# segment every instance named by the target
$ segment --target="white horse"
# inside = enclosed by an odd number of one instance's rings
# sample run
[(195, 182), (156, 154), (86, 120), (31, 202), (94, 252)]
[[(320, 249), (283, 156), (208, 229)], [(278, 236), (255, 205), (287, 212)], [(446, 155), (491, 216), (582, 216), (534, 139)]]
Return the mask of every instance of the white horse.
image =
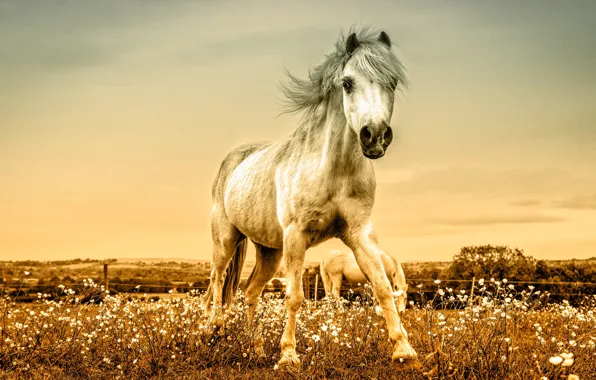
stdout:
[[(344, 277), (349, 284), (365, 284), (368, 280), (358, 265), (353, 253), (334, 250), (329, 253), (324, 255), (320, 264), (320, 272), (323, 283), (326, 296), (332, 296), (338, 298), (340, 294), (341, 285)], [(408, 287), (403, 269), (401, 265), (396, 259), (381, 251), (381, 258), (385, 274), (393, 285), (394, 295), (397, 299), (397, 307), (400, 312), (405, 311), (407, 300), (407, 293)]]
[[(277, 271), (283, 258), (286, 264), (286, 297), (287, 319), (281, 340), (281, 356), (277, 365), (298, 365), (300, 361), (296, 352), (296, 316), (303, 301), (302, 271), (306, 250), (331, 238), (339, 238), (353, 251), (359, 266), (371, 283), (376, 299), (382, 308), (393, 349), (392, 359), (415, 360), (418, 356), (409, 341), (393, 300), (392, 287), (384, 271), (379, 244), (371, 222), (371, 214), (375, 197), (376, 183), (373, 160), (383, 157), (393, 138), (393, 131), (389, 124), (393, 111), (395, 91), (407, 85), (402, 65), (392, 50), (389, 35), (364, 29), (340, 37), (333, 52), (311, 71), (306, 81), (287, 74), (290, 81), (281, 88), (288, 101), (286, 112), (304, 111), (302, 122), (288, 138), (276, 143), (245, 144), (230, 151), (224, 159), (212, 189), (213, 205), (211, 217), (213, 252), (211, 279), (204, 305), (215, 326), (219, 328), (224, 324), (223, 304), (230, 304), (238, 288), (248, 240), (256, 246), (256, 262), (245, 289), (247, 315), (251, 328), (261, 329), (253, 317), (263, 289)], [(262, 339), (256, 338), (255, 351), (263, 356)]]

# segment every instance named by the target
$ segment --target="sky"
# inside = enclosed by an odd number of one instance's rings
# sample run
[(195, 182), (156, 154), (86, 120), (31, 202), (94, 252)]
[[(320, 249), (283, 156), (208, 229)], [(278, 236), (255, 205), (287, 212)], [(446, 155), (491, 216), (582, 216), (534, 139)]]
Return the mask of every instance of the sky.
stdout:
[[(385, 157), (374, 162), (378, 184), (373, 219), (383, 249), (402, 261), (450, 260), (463, 246), (486, 244), (515, 246), (539, 260), (596, 257), (596, 2), (586, 1), (324, 1), (279, 2), (263, 1), (117, 0), (0, 0), (0, 260), (140, 257), (163, 257), (211, 260), (212, 245), (210, 231), (211, 185), (224, 154), (234, 147), (250, 141), (281, 140), (291, 133), (300, 115), (279, 115), (282, 96), (278, 89), (286, 68), (301, 78), (331, 50), (340, 32), (356, 25), (385, 30), (397, 46), (396, 51), (406, 68), (411, 88), (397, 97), (392, 123), (396, 136)], [(323, 252), (344, 247), (336, 239), (307, 251), (307, 260), (318, 260)]]

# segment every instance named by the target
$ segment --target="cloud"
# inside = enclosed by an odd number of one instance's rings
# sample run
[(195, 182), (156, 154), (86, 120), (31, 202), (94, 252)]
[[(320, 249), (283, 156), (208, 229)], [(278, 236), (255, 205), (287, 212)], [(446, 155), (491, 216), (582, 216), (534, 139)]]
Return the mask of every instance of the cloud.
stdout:
[(596, 194), (591, 196), (582, 196), (570, 197), (562, 200), (553, 202), (553, 205), (558, 208), (570, 209), (583, 210), (596, 210)]
[(505, 224), (520, 224), (543, 223), (553, 223), (566, 221), (566, 219), (558, 216), (544, 215), (536, 214), (538, 215), (531, 215), (489, 216), (468, 217), (462, 218), (439, 218), (432, 220), (438, 224), (457, 226), (490, 225)]
[(516, 200), (509, 202), (510, 207), (511, 206), (518, 207), (525, 207), (538, 206), (542, 204), (541, 200), (535, 199), (519, 199), (521, 200)]
[(380, 191), (386, 191), (390, 194), (418, 194), (429, 193), (464, 194), (518, 197), (526, 195), (532, 198), (542, 194), (550, 195), (557, 194), (563, 195), (579, 191), (584, 188), (596, 185), (596, 181), (586, 176), (579, 176), (567, 171), (555, 169), (490, 169), (482, 167), (474, 167), (461, 165), (440, 169), (418, 169), (411, 175), (407, 181), (402, 181), (398, 183), (385, 185)]
[[(215, 38), (209, 41), (196, 43), (193, 48), (181, 52), (179, 56), (182, 63), (194, 65), (205, 65), (248, 57), (252, 58), (260, 54), (272, 51), (277, 52), (290, 50), (298, 55), (308, 54), (317, 48), (324, 48), (331, 49), (337, 37), (337, 31), (330, 29), (304, 27), (288, 30), (276, 30), (236, 35), (223, 39)], [(313, 48), (313, 41), (317, 46)]]

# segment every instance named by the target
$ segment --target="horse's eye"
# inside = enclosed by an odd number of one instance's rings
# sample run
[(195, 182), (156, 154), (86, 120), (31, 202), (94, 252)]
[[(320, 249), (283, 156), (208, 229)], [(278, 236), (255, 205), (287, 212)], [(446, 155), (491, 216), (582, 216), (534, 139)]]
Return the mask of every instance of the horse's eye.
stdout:
[(344, 80), (342, 81), (342, 85), (344, 89), (344, 90), (349, 91), (352, 87), (352, 82), (349, 80)]

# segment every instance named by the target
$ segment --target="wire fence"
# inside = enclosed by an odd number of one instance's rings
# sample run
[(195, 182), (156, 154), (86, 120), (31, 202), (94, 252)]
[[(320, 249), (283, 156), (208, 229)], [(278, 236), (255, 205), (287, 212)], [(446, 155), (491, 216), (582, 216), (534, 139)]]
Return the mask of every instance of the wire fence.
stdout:
[[(147, 294), (148, 298), (153, 294), (182, 294), (194, 291), (200, 293), (206, 291), (208, 287), (204, 280), (202, 284), (193, 283), (164, 281), (160, 283), (148, 281), (144, 283), (132, 282), (109, 282), (106, 277), (103, 282), (95, 277), (94, 282), (102, 285), (112, 293)], [(510, 280), (505, 283), (500, 282), (501, 286), (513, 285), (519, 290), (523, 287), (533, 287), (533, 291), (546, 291), (551, 296), (559, 298), (579, 298), (596, 294), (596, 282), (544, 281), (532, 281)], [(413, 300), (427, 294), (436, 294), (439, 288), (448, 289), (455, 293), (465, 290), (468, 294), (481, 287), (478, 279), (446, 279), (408, 278), (408, 297)], [(40, 293), (60, 292), (63, 285), (54, 283), (46, 284), (39, 284), (26, 282), (14, 283), (0, 284), (0, 294), (5, 293), (22, 298), (32, 298)], [(304, 273), (303, 280), (305, 298), (318, 300), (325, 297), (325, 291), (319, 274)], [(350, 284), (343, 280), (339, 295), (357, 297), (363, 289), (362, 284)], [(285, 285), (280, 280), (277, 284), (270, 282), (266, 285), (264, 292), (285, 293)], [(85, 287), (85, 282), (66, 283), (67, 288), (79, 289)], [(485, 286), (495, 282), (484, 280)]]

